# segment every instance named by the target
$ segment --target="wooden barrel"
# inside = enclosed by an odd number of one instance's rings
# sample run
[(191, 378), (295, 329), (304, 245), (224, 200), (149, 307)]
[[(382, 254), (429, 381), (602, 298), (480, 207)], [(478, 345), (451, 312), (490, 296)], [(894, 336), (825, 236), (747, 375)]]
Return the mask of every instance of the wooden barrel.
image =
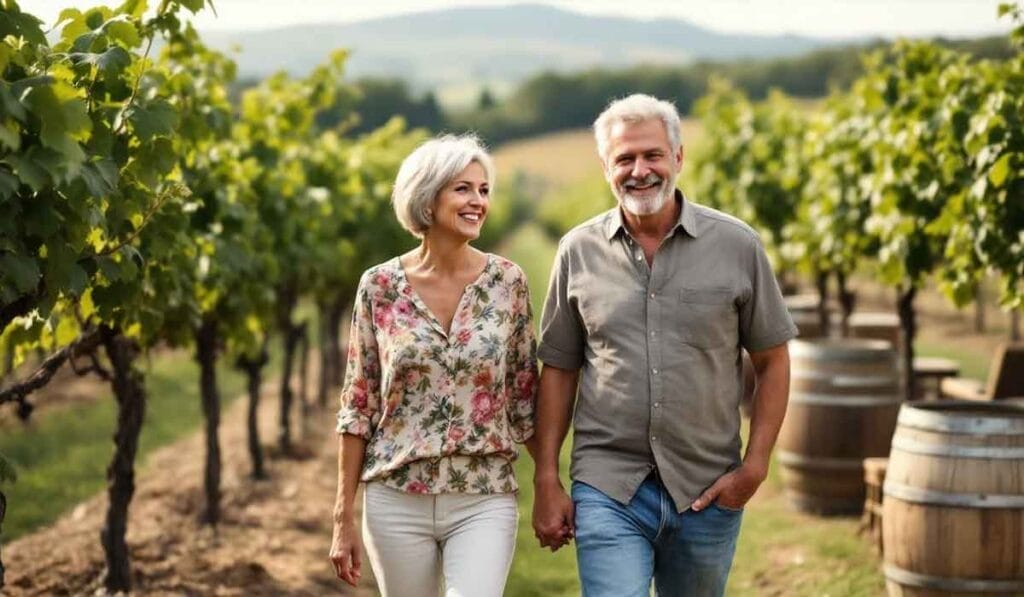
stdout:
[(898, 419), (884, 488), (883, 511), (884, 570), (890, 595), (921, 597), (941, 595), (1024, 595), (1024, 405), (959, 401), (904, 404)]
[(781, 466), (783, 484), (790, 503), (799, 510), (819, 514), (855, 514), (862, 512), (865, 496), (865, 488), (862, 464), (866, 457), (887, 456), (902, 397), (897, 366), (897, 356), (888, 343), (882, 341), (853, 339), (823, 339), (812, 341), (795, 340), (790, 345), (792, 372), (789, 404), (778, 442), (777, 460)]

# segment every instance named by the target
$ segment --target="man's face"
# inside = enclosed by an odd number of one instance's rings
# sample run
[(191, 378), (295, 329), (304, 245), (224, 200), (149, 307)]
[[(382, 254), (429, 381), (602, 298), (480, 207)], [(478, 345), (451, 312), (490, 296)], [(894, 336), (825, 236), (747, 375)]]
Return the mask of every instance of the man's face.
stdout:
[(680, 147), (672, 148), (663, 123), (658, 118), (637, 123), (618, 122), (613, 125), (610, 131), (607, 158), (603, 165), (607, 179), (615, 195), (625, 210), (636, 215), (648, 215), (656, 213), (672, 198), (676, 180), (682, 164), (682, 151)]

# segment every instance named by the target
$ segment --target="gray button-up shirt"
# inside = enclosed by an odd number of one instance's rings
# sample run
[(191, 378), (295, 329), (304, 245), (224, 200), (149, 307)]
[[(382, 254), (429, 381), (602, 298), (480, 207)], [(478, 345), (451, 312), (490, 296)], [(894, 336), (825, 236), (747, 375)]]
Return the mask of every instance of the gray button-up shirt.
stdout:
[(788, 313), (761, 242), (752, 228), (732, 217), (688, 201), (677, 190), (676, 199), (682, 206), (679, 221), (664, 239), (650, 268), (639, 244), (629, 236), (617, 207), (571, 230), (559, 244), (542, 319), (539, 359), (547, 365), (581, 372), (575, 410), (571, 476), (627, 504), (642, 481), (655, 467), (681, 513), (704, 489), (740, 462), (741, 347), (753, 352), (783, 344), (798, 332)]

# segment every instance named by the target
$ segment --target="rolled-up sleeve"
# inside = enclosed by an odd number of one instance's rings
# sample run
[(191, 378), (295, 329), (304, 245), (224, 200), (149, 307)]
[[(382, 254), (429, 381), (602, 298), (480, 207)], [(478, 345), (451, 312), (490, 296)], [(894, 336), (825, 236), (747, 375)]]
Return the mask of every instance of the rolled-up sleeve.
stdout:
[(569, 300), (569, 278), (570, 272), (569, 243), (563, 241), (559, 246), (552, 271), (542, 317), (540, 345), (538, 349), (538, 357), (544, 363), (561, 369), (576, 370), (583, 365), (584, 330), (575, 307)]
[(381, 370), (372, 314), (372, 303), (369, 290), (370, 281), (365, 274), (360, 281), (354, 304), (348, 349), (346, 375), (340, 398), (340, 408), (337, 414), (337, 432), (349, 434), (368, 439), (372, 436), (380, 408), (380, 388)]
[(751, 243), (749, 261), (749, 277), (751, 285), (750, 295), (740, 309), (740, 338), (742, 346), (751, 352), (761, 351), (784, 343), (797, 336), (797, 329), (786, 307), (782, 295), (763, 246), (759, 240), (753, 239)]
[(506, 405), (512, 439), (520, 444), (534, 435), (534, 415), (536, 403), (538, 376), (537, 371), (537, 351), (529, 292), (526, 277), (520, 270), (513, 284), (512, 334), (509, 342), (506, 387), (511, 391)]

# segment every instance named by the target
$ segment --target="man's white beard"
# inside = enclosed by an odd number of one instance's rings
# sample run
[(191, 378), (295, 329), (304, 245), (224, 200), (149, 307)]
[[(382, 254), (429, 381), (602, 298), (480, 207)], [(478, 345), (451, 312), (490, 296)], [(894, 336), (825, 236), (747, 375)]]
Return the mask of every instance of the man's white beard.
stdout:
[(660, 179), (653, 172), (642, 181), (631, 178), (623, 182), (622, 186), (613, 185), (614, 192), (625, 210), (635, 215), (642, 216), (650, 215), (659, 212), (673, 195), (675, 184), (675, 177), (660, 180), (661, 185), (653, 196), (644, 197), (631, 194), (628, 190), (627, 184), (650, 184), (657, 181), (650, 178)]

